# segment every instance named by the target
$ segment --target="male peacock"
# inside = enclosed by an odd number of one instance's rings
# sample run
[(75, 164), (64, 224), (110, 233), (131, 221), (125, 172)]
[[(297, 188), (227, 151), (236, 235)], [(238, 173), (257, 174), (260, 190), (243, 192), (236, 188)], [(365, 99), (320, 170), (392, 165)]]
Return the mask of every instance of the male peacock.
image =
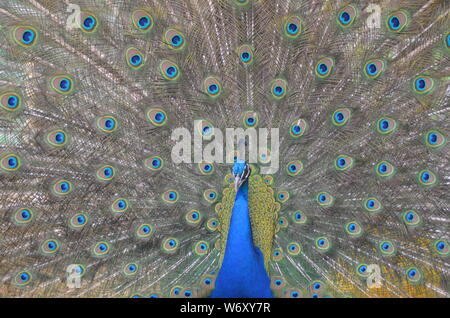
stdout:
[[(0, 7), (0, 296), (14, 297), (450, 297), (449, 264), (450, 217), (449, 162), (450, 1), (443, 0), (347, 1), (291, 0), (1, 0)], [(220, 162), (176, 163), (172, 151), (179, 141), (171, 135), (180, 126), (199, 135), (205, 145), (216, 140), (224, 128), (279, 128), (279, 150), (260, 146), (256, 163), (240, 158), (235, 150), (222, 156), (237, 159), (234, 166)], [(281, 167), (269, 176), (262, 171), (277, 154)]]

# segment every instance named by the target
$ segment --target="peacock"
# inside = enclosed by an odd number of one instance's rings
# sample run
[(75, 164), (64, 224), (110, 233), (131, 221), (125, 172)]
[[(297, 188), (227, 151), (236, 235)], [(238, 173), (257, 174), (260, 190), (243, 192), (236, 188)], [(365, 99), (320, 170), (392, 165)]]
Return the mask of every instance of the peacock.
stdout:
[(450, 222), (450, 1), (442, 0), (75, 0), (2, 0), (0, 4), (0, 297), (140, 297), (285, 298), (450, 297), (449, 262)]

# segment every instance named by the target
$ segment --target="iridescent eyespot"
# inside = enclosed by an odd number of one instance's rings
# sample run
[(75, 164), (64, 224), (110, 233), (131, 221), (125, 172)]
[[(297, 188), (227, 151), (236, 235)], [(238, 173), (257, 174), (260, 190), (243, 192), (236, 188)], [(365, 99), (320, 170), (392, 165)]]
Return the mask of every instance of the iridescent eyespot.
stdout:
[(117, 120), (115, 117), (111, 116), (107, 115), (109, 116), (104, 116), (97, 118), (96, 123), (97, 128), (102, 132), (109, 133), (115, 132), (118, 128), (119, 125)]
[(307, 122), (303, 119), (298, 119), (291, 124), (290, 129), (290, 134), (293, 138), (297, 138), (303, 136), (306, 132), (308, 128), (308, 126)]
[(420, 224), (421, 224), (422, 220), (421, 216), (416, 212), (413, 210), (408, 210), (404, 212), (402, 218), (406, 225), (411, 226), (416, 226)]
[(71, 182), (67, 180), (63, 179), (55, 181), (52, 186), (52, 193), (58, 196), (65, 196), (69, 194), (73, 191), (73, 186)]
[(349, 170), (353, 167), (354, 163), (354, 159), (351, 157), (347, 155), (340, 155), (335, 159), (334, 164), (334, 166), (337, 171), (345, 171)]
[(11, 154), (4, 155), (0, 157), (0, 168), (7, 172), (14, 172), (20, 169), (22, 163), (21, 159), (18, 155), (10, 153)]
[(30, 223), (33, 220), (34, 216), (33, 212), (31, 209), (27, 208), (21, 208), (17, 210), (16, 210), (14, 214), (14, 222), (19, 225), (24, 224)]
[(204, 289), (205, 289), (209, 290), (214, 288), (215, 282), (216, 279), (214, 275), (205, 275), (200, 278), (200, 286)]
[(302, 250), (302, 248), (300, 244), (296, 242), (292, 242), (288, 244), (286, 248), (287, 251), (290, 255), (295, 256), (300, 254)]
[(410, 266), (412, 267), (409, 267), (405, 270), (407, 279), (410, 283), (415, 284), (420, 283), (422, 279), (422, 274), (418, 268), (414, 266)]
[(69, 225), (72, 229), (77, 230), (81, 229), (87, 224), (88, 220), (88, 216), (82, 213), (78, 213), (69, 218)]
[(286, 19), (284, 26), (284, 34), (289, 38), (298, 38), (302, 32), (302, 23), (301, 19), (297, 16), (291, 16), (287, 18)]
[(450, 254), (449, 244), (447, 240), (441, 239), (439, 239), (435, 241), (433, 245), (434, 249), (440, 256), (445, 257), (449, 256)]
[(250, 65), (253, 63), (254, 49), (251, 45), (244, 44), (237, 49), (237, 54), (238, 54), (241, 61), (244, 65)]
[(334, 198), (330, 193), (326, 192), (319, 192), (316, 197), (316, 201), (320, 206), (324, 207), (328, 207), (334, 204)]
[(397, 127), (397, 123), (394, 119), (387, 117), (383, 117), (379, 119), (376, 124), (376, 130), (379, 134), (386, 135), (387, 135), (395, 131)]
[(74, 80), (71, 76), (67, 75), (57, 75), (59, 76), (55, 76), (51, 79), (50, 84), (53, 90), (58, 93), (62, 95), (67, 95), (73, 92), (74, 88), (75, 84), (74, 86), (75, 81)]
[(152, 156), (150, 157), (145, 159), (144, 162), (144, 166), (148, 169), (152, 171), (158, 171), (162, 169), (164, 164), (164, 162), (162, 158), (158, 156)]
[(331, 73), (334, 67), (334, 62), (332, 58), (327, 57), (319, 60), (316, 64), (315, 68), (315, 72), (316, 76), (322, 79), (328, 77)]
[(209, 243), (205, 241), (198, 241), (194, 246), (194, 253), (200, 256), (206, 255), (209, 251)]
[(396, 250), (395, 246), (394, 245), (391, 241), (381, 241), (379, 244), (379, 248), (382, 255), (387, 256), (391, 256), (395, 254)]
[(162, 198), (165, 202), (169, 203), (173, 203), (177, 202), (178, 198), (178, 192), (174, 190), (167, 190), (167, 191), (163, 193)]
[(248, 128), (254, 128), (258, 126), (259, 120), (259, 116), (257, 112), (249, 111), (248, 111), (244, 113), (243, 118), (243, 122), (245, 127)]
[(154, 230), (153, 231), (153, 226), (149, 224), (139, 224), (136, 229), (136, 233), (137, 237), (142, 239), (147, 238), (151, 236)]
[(302, 291), (296, 288), (289, 288), (291, 289), (287, 289), (283, 294), (283, 297), (286, 298), (303, 298), (303, 294)]
[(86, 33), (91, 33), (95, 32), (98, 26), (98, 21), (96, 17), (94, 15), (87, 12), (81, 12), (81, 30)]
[(18, 26), (13, 30), (12, 34), (14, 39), (16, 43), (23, 47), (31, 47), (37, 43), (38, 37), (38, 33), (36, 29), (30, 26)]
[(338, 11), (337, 17), (337, 21), (340, 26), (344, 28), (350, 27), (354, 22), (356, 18), (357, 14), (357, 12), (356, 8), (352, 5), (347, 5)]
[(215, 218), (211, 218), (207, 221), (206, 226), (208, 231), (212, 232), (216, 231), (219, 225), (219, 223), (217, 219)]
[(378, 163), (377, 163), (375, 167), (375, 171), (378, 176), (385, 178), (391, 177), (395, 174), (396, 170), (395, 168), (390, 162), (386, 161), (382, 161)]
[(201, 174), (204, 175), (211, 175), (214, 171), (214, 166), (212, 163), (206, 162), (201, 162), (198, 164), (198, 168)]
[(164, 252), (171, 253), (175, 252), (178, 248), (179, 244), (179, 242), (176, 238), (170, 237), (166, 238), (162, 241), (162, 248)]
[(317, 298), (314, 296), (318, 296), (322, 294), (326, 289), (326, 285), (321, 281), (317, 280), (312, 282), (311, 282), (309, 286), (309, 290), (314, 299), (315, 298)]
[(289, 224), (286, 218), (282, 216), (280, 218), (279, 216), (278, 223), (279, 227), (282, 228), (287, 228)]
[(351, 116), (351, 112), (350, 109), (346, 108), (339, 108), (333, 113), (332, 117), (332, 121), (333, 125), (338, 126), (336, 127), (341, 127), (347, 124)]
[(56, 253), (59, 249), (60, 247), (60, 243), (55, 239), (48, 239), (41, 244), (41, 252), (43, 252), (45, 254), (52, 254)]
[(409, 21), (408, 15), (405, 11), (401, 10), (400, 10), (389, 15), (386, 22), (389, 31), (397, 33), (402, 31), (407, 25)]
[(192, 210), (188, 212), (187, 212), (185, 216), (185, 220), (187, 224), (191, 225), (195, 225), (200, 224), (203, 218), (202, 214), (200, 211), (196, 210)]
[(383, 207), (378, 199), (372, 197), (367, 199), (366, 199), (363, 204), (364, 209), (369, 212), (373, 213), (381, 211)]
[(212, 124), (209, 121), (205, 120), (195, 120), (194, 122), (197, 130), (202, 137), (206, 140), (210, 140), (214, 134), (214, 128)]
[(129, 209), (129, 203), (127, 199), (123, 198), (118, 198), (111, 204), (111, 208), (112, 212), (117, 214), (121, 214), (125, 212)]
[(168, 60), (163, 60), (160, 64), (160, 69), (161, 73), (165, 79), (170, 80), (176, 80), (180, 75), (180, 73), (178, 65)]
[(218, 192), (212, 189), (208, 189), (204, 191), (203, 196), (205, 200), (209, 203), (214, 203), (216, 202), (218, 198)]
[(14, 279), (14, 283), (19, 286), (25, 286), (31, 283), (32, 279), (32, 275), (30, 272), (26, 271), (21, 271), (17, 273)]
[(368, 265), (366, 264), (358, 264), (356, 268), (356, 271), (358, 275), (364, 278), (368, 277), (371, 274), (368, 271)]
[(46, 137), (46, 141), (50, 146), (55, 147), (62, 147), (66, 146), (69, 140), (69, 136), (68, 135), (64, 130), (58, 129), (52, 131), (48, 133)]
[(15, 112), (19, 111), (22, 107), (22, 97), (18, 94), (14, 92), (7, 92), (0, 95), (0, 106), (5, 110), (9, 112)]
[(261, 164), (267, 164), (271, 162), (271, 153), (270, 149), (268, 149), (263, 147), (259, 149), (258, 154), (258, 162)]
[(276, 79), (272, 82), (271, 87), (271, 93), (274, 98), (278, 100), (279, 100), (285, 97), (287, 90), (287, 82), (283, 79)]
[(159, 108), (152, 108), (147, 111), (147, 117), (151, 124), (156, 127), (160, 127), (164, 126), (167, 122), (167, 115), (165, 111)]
[(430, 93), (433, 89), (435, 85), (434, 79), (428, 76), (423, 75), (416, 77), (413, 81), (413, 88), (416, 93), (421, 95)]
[(280, 290), (284, 288), (286, 284), (285, 280), (283, 277), (279, 276), (275, 276), (271, 278), (271, 289), (276, 290)]
[(269, 175), (267, 175), (263, 177), (263, 180), (266, 185), (272, 185), (273, 183), (273, 177)]
[(136, 275), (139, 269), (139, 265), (136, 263), (129, 263), (124, 266), (122, 271), (124, 275), (129, 276), (131, 276)]
[(426, 169), (423, 170), (418, 173), (418, 180), (421, 185), (428, 186), (428, 187), (436, 185), (438, 180), (435, 174), (435, 173), (430, 170)]
[(292, 212), (292, 217), (293, 221), (297, 224), (305, 224), (307, 220), (307, 216), (306, 215), (303, 211), (299, 210)]
[(71, 277), (76, 278), (82, 277), (84, 276), (86, 272), (86, 268), (84, 264), (70, 264), (67, 268), (67, 272), (69, 273)]
[(315, 247), (320, 251), (324, 251), (322, 252), (328, 251), (331, 247), (331, 243), (329, 239), (325, 237), (320, 237), (315, 239)]
[(282, 260), (284, 258), (283, 251), (281, 248), (275, 248), (272, 252), (271, 257), (272, 261), (273, 261), (277, 262)]
[(277, 194), (277, 200), (282, 203), (284, 203), (289, 200), (289, 192), (285, 191), (279, 191)]
[(142, 32), (147, 32), (153, 28), (153, 18), (146, 10), (140, 9), (133, 11), (132, 18), (133, 26), (138, 30)]
[(179, 286), (175, 286), (171, 288), (169, 295), (171, 298), (175, 298), (180, 297), (183, 289), (183, 287)]
[(234, 0), (234, 3), (239, 6), (245, 6), (249, 4), (251, 0)]
[(133, 48), (128, 48), (125, 53), (125, 59), (129, 67), (133, 69), (137, 69), (141, 68), (144, 64), (144, 56), (141, 51), (137, 49), (132, 47)]
[(288, 175), (293, 176), (297, 176), (303, 169), (303, 163), (299, 160), (296, 160), (289, 162), (286, 167), (286, 168)]
[(116, 172), (114, 167), (110, 165), (105, 165), (101, 167), (96, 171), (96, 178), (101, 181), (108, 181), (112, 180), (115, 176)]
[(92, 252), (93, 256), (99, 257), (106, 256), (110, 251), (110, 246), (107, 242), (103, 241), (96, 243), (92, 248)]
[(203, 89), (204, 91), (209, 97), (216, 98), (220, 96), (222, 91), (222, 85), (219, 79), (215, 77), (211, 76), (205, 79), (203, 83)]
[(385, 63), (383, 60), (379, 59), (373, 59), (366, 62), (366, 63), (364, 67), (364, 73), (367, 77), (371, 79), (375, 79), (377, 78), (384, 72), (385, 68)]
[(193, 290), (189, 288), (186, 288), (182, 290), (180, 294), (181, 294), (181, 297), (188, 298), (196, 298), (196, 292)]
[(437, 149), (445, 145), (447, 141), (446, 137), (440, 132), (437, 130), (429, 130), (425, 135), (425, 142), (427, 146)]
[(361, 226), (358, 222), (354, 221), (350, 221), (352, 222), (348, 222), (345, 226), (345, 230), (347, 233), (348, 234), (353, 237), (358, 237), (362, 235), (363, 231), (362, 227)]
[(168, 46), (170, 49), (175, 50), (180, 50), (184, 48), (186, 43), (186, 40), (183, 34), (179, 30), (172, 28), (170, 28), (164, 32), (164, 41)]

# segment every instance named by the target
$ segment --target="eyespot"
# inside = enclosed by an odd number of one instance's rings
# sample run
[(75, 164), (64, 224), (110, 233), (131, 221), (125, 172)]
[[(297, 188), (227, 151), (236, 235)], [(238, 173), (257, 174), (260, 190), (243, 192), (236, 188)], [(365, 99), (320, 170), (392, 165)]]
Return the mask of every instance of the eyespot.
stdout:
[(144, 166), (148, 169), (152, 171), (158, 171), (162, 169), (164, 164), (164, 162), (162, 158), (158, 156), (152, 156), (150, 157), (145, 159), (144, 162)]
[(286, 168), (288, 175), (293, 176), (297, 176), (303, 169), (303, 163), (299, 160), (296, 160), (289, 162), (286, 167)]
[(330, 193), (326, 192), (319, 192), (316, 197), (316, 200), (319, 205), (325, 207), (331, 206), (334, 202), (334, 198)]
[(382, 206), (380, 202), (377, 198), (372, 197), (365, 200), (363, 205), (366, 211), (373, 213), (381, 211), (383, 207)]
[(38, 33), (36, 29), (30, 26), (17, 26), (13, 31), (13, 37), (16, 43), (23, 47), (30, 47), (34, 46), (37, 42), (39, 34)]
[(136, 275), (139, 269), (139, 265), (136, 263), (129, 263), (124, 266), (122, 271), (124, 275), (128, 276), (132, 276)]
[(188, 212), (187, 212), (185, 216), (185, 221), (190, 225), (196, 225), (202, 222), (203, 217), (201, 212), (197, 210), (192, 210)]
[(371, 274), (368, 271), (368, 265), (366, 264), (358, 264), (356, 268), (356, 271), (358, 275), (364, 278), (368, 277)]
[(283, 277), (280, 276), (276, 276), (271, 278), (271, 289), (276, 290), (280, 290), (284, 288), (286, 284), (286, 283)]
[(76, 230), (80, 230), (81, 229), (87, 224), (88, 220), (88, 216), (82, 213), (76, 213), (76, 214), (69, 218), (69, 225), (72, 229)]
[(69, 138), (68, 134), (63, 130), (59, 129), (51, 131), (47, 135), (47, 136), (46, 140), (49, 145), (55, 147), (63, 147), (67, 145)]
[(333, 125), (338, 126), (336, 127), (341, 127), (346, 125), (350, 119), (351, 115), (351, 113), (350, 109), (346, 108), (339, 108), (333, 113), (332, 117), (332, 121)]
[(396, 250), (395, 246), (394, 245), (391, 241), (381, 241), (379, 244), (379, 248), (381, 253), (385, 256), (391, 256), (395, 254)]
[(271, 92), (273, 97), (278, 100), (282, 99), (285, 97), (287, 90), (287, 82), (283, 79), (275, 79), (272, 83), (271, 88)]
[(55, 239), (48, 239), (41, 244), (41, 251), (45, 254), (53, 254), (57, 252), (59, 250), (60, 246), (59, 242)]
[(298, 38), (302, 32), (302, 23), (301, 19), (297, 16), (291, 16), (286, 19), (286, 21), (284, 25), (284, 34), (289, 38)]
[(299, 224), (305, 224), (307, 222), (307, 218), (306, 214), (302, 211), (301, 210), (297, 210), (292, 213), (292, 218), (294, 222), (294, 223)]
[(338, 11), (337, 17), (337, 21), (340, 26), (344, 28), (350, 27), (354, 22), (356, 18), (357, 14), (357, 12), (356, 8), (352, 5), (347, 5)]
[(449, 49), (450, 49), (450, 32), (448, 33), (444, 36), (444, 44), (448, 50)]
[(67, 95), (73, 92), (74, 88), (74, 80), (71, 76), (67, 75), (59, 75), (52, 78), (50, 83), (53, 90), (60, 94), (65, 95)]
[(206, 255), (209, 251), (209, 243), (205, 241), (200, 241), (196, 243), (194, 247), (194, 253), (195, 253), (200, 256)]
[(271, 257), (272, 261), (273, 261), (277, 262), (282, 260), (284, 257), (283, 250), (280, 248), (275, 248), (272, 252)]
[(98, 118), (96, 122), (97, 127), (101, 132), (110, 133), (115, 132), (117, 129), (119, 125), (117, 120), (115, 117), (111, 116), (107, 115), (109, 116), (103, 116)]
[(209, 203), (211, 203), (211, 204), (216, 202), (218, 198), (218, 192), (212, 189), (208, 189), (204, 191), (203, 195), (205, 200)]
[(376, 126), (376, 130), (378, 133), (383, 135), (387, 135), (395, 131), (397, 127), (397, 124), (395, 120), (391, 118), (385, 117), (381, 117), (377, 122)]
[(17, 210), (16, 210), (14, 214), (14, 222), (19, 225), (24, 224), (30, 223), (33, 219), (34, 218), (34, 214), (32, 210), (28, 208), (21, 208)]
[(216, 231), (219, 225), (219, 223), (217, 219), (215, 218), (210, 218), (207, 222), (206, 227), (207, 225), (207, 231), (208, 229), (211, 233), (212, 232)]
[(282, 190), (284, 191), (279, 191), (277, 194), (277, 198), (279, 202), (284, 203), (288, 201), (289, 199), (289, 192)]
[(164, 192), (162, 196), (162, 198), (165, 202), (169, 203), (173, 203), (177, 202), (178, 198), (178, 192), (174, 190), (169, 190), (165, 192)]
[(245, 6), (249, 4), (251, 0), (234, 0), (234, 3), (238, 6)]
[(354, 221), (350, 221), (352, 222), (348, 222), (345, 226), (346, 233), (353, 237), (358, 237), (362, 235), (363, 231), (362, 227), (361, 226), (358, 222)]
[(413, 80), (414, 85), (413, 86), (415, 93), (422, 95), (430, 93), (433, 89), (435, 85), (433, 78), (426, 76), (422, 75), (417, 77)]
[(325, 252), (331, 249), (331, 243), (329, 239), (325, 237), (317, 237), (315, 241), (315, 246), (319, 251), (324, 252)]
[(292, 243), (289, 243), (286, 249), (289, 254), (293, 256), (299, 255), (301, 253), (302, 249), (301, 245), (299, 243), (295, 242), (290, 242)]
[(440, 256), (445, 257), (449, 256), (450, 254), (449, 245), (448, 241), (447, 241), (443, 239), (438, 239), (440, 240), (436, 240), (433, 245), (434, 249)]
[(186, 288), (181, 291), (181, 297), (188, 298), (196, 298), (197, 296), (195, 291), (189, 288)]
[(86, 33), (94, 33), (96, 30), (98, 26), (98, 19), (92, 14), (85, 12), (81, 12), (81, 30)]
[(110, 165), (104, 165), (97, 170), (96, 175), (97, 179), (101, 181), (108, 181), (112, 180), (115, 176), (116, 172), (114, 167)]
[(73, 186), (71, 182), (67, 180), (63, 179), (62, 179), (55, 182), (54, 183), (52, 187), (52, 193), (58, 196), (64, 196), (70, 194), (73, 190)]
[(437, 130), (431, 130), (426, 133), (425, 138), (425, 142), (427, 146), (437, 149), (445, 145), (447, 141), (445, 136), (440, 132)]
[(125, 53), (125, 59), (129, 67), (133, 69), (137, 69), (141, 68), (144, 64), (144, 56), (141, 51), (137, 49), (132, 47), (133, 48), (128, 48)]
[(303, 119), (298, 119), (291, 124), (290, 129), (290, 134), (293, 138), (297, 138), (303, 136), (306, 132), (308, 128), (308, 126), (307, 122)]
[(272, 185), (273, 183), (273, 177), (269, 175), (267, 175), (263, 177), (263, 180), (266, 185)]
[(200, 278), (200, 285), (203, 289), (210, 290), (214, 288), (215, 284), (215, 279), (216, 279), (214, 275), (205, 275)]
[(284, 217), (280, 217), (278, 220), (278, 224), (280, 228), (287, 228), (289, 224), (288, 223), (287, 219)]
[(322, 294), (326, 289), (326, 285), (321, 281), (318, 280), (311, 282), (309, 286), (309, 290), (314, 299), (315, 298), (314, 295), (318, 296)]
[(422, 275), (420, 271), (417, 267), (411, 266), (413, 267), (410, 267), (405, 270), (406, 274), (406, 277), (409, 282), (415, 284), (420, 283), (422, 279)]
[(351, 169), (353, 167), (354, 163), (354, 159), (351, 157), (347, 155), (339, 155), (335, 160), (334, 162), (334, 166), (337, 171), (347, 171)]
[(247, 128), (254, 128), (258, 126), (259, 122), (259, 116), (257, 112), (249, 111), (244, 113), (243, 120), (244, 126)]
[(437, 183), (437, 179), (436, 175), (430, 170), (426, 169), (419, 172), (418, 176), (418, 180), (421, 185), (430, 187), (436, 185)]
[(196, 128), (200, 135), (206, 140), (210, 140), (214, 134), (214, 128), (212, 124), (209, 121), (205, 120), (196, 120), (195, 122)]
[(110, 246), (107, 242), (103, 241), (97, 243), (93, 246), (92, 251), (93, 256), (98, 257), (106, 256), (110, 251)]
[(402, 31), (407, 25), (409, 21), (408, 20), (408, 16), (406, 12), (402, 10), (393, 13), (388, 16), (387, 21), (387, 26), (389, 31), (397, 33)]
[(211, 175), (214, 171), (214, 166), (212, 163), (206, 162), (201, 162), (198, 164), (198, 168), (201, 174), (204, 175)]
[(420, 215), (416, 212), (413, 210), (408, 210), (403, 213), (403, 220), (407, 226), (415, 226), (419, 225), (422, 221), (422, 219)]
[(112, 203), (111, 208), (112, 212), (117, 214), (121, 214), (125, 212), (129, 209), (129, 203), (127, 199), (123, 198), (118, 198)]
[(186, 40), (184, 35), (179, 30), (172, 28), (170, 28), (165, 31), (164, 37), (164, 41), (170, 49), (175, 50), (180, 50), (184, 48), (186, 43)]
[(164, 252), (171, 253), (175, 252), (178, 248), (179, 244), (179, 242), (176, 238), (170, 237), (166, 238), (162, 241), (162, 248)]
[(136, 229), (136, 234), (138, 238), (143, 239), (148, 238), (153, 234), (154, 230), (153, 226), (149, 224), (145, 223), (143, 224), (139, 224)]
[(70, 267), (67, 268), (68, 271), (70, 271), (70, 276), (76, 278), (74, 277), (78, 277), (79, 278), (84, 276), (86, 272), (86, 269), (84, 264), (71, 264)]
[(247, 66), (252, 64), (253, 63), (254, 55), (254, 48), (250, 45), (245, 44), (245, 45), (240, 46), (237, 50), (237, 53), (242, 63)]
[(203, 83), (203, 89), (204, 91), (209, 97), (216, 98), (220, 96), (222, 91), (222, 85), (219, 79), (211, 76), (206, 78)]
[(151, 124), (156, 127), (161, 127), (167, 124), (167, 115), (165, 111), (159, 108), (152, 108), (154, 109), (149, 109), (147, 112), (147, 117)]
[(283, 291), (284, 298), (303, 298), (303, 294), (302, 291), (296, 288), (289, 288), (291, 289), (287, 289), (284, 293)]
[(133, 26), (138, 30), (142, 32), (146, 32), (150, 31), (153, 27), (153, 25), (154, 25), (152, 16), (145, 10), (142, 9), (138, 9), (133, 12), (132, 17)]
[(266, 164), (271, 162), (271, 153), (270, 149), (264, 148), (260, 148), (258, 154), (258, 162), (261, 164)]
[(19, 286), (25, 286), (31, 283), (32, 281), (32, 275), (30, 272), (26, 271), (21, 271), (17, 273), (14, 279), (14, 283)]
[(7, 92), (0, 95), (0, 106), (5, 110), (9, 112), (15, 112), (19, 111), (22, 107), (22, 97), (18, 94), (14, 92)]
[(168, 60), (163, 60), (160, 64), (160, 69), (161, 73), (165, 79), (170, 80), (176, 80), (180, 75), (180, 73), (178, 65)]
[(379, 77), (384, 72), (385, 68), (385, 63), (383, 60), (377, 59), (373, 59), (368, 61), (367, 61), (364, 67), (364, 73), (367, 77), (371, 79), (375, 79)]
[(396, 170), (395, 168), (390, 162), (386, 161), (380, 161), (375, 167), (375, 171), (378, 176), (385, 178), (391, 177), (395, 174)]
[(22, 164), (21, 159), (18, 155), (10, 153), (1, 157), (0, 162), (0, 167), (7, 172), (14, 172), (20, 169), (21, 165)]
[(316, 76), (322, 79), (327, 78), (331, 73), (334, 67), (334, 62), (332, 58), (330, 58), (326, 57), (321, 59), (316, 63), (315, 70)]
[(180, 297), (183, 289), (183, 287), (179, 286), (175, 286), (173, 287), (172, 287), (169, 295), (171, 298), (175, 298)]

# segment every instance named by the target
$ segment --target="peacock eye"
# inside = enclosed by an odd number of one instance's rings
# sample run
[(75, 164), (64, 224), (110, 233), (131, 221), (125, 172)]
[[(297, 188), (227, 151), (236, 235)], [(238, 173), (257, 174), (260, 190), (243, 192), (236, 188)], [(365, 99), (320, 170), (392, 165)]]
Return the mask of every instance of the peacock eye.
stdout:
[(386, 117), (382, 117), (377, 121), (376, 128), (377, 132), (382, 135), (386, 135), (390, 134), (395, 131), (396, 127), (397, 129), (397, 124), (395, 120), (391, 118)]
[(186, 43), (184, 34), (178, 30), (174, 28), (170, 28), (165, 32), (164, 37), (165, 43), (167, 43), (168, 47), (173, 50), (180, 50), (184, 48)]
[(121, 214), (125, 212), (129, 209), (129, 203), (127, 199), (123, 198), (118, 198), (112, 203), (111, 208), (112, 212), (116, 214)]
[(165, 79), (170, 80), (172, 81), (177, 79), (180, 75), (179, 69), (177, 65), (175, 63), (168, 60), (163, 60), (160, 64), (160, 69), (161, 73)]
[(135, 10), (132, 14), (132, 18), (133, 26), (139, 31), (143, 32), (147, 32), (152, 29), (153, 25), (153, 19), (151, 15), (145, 10), (141, 9), (137, 10)]
[(385, 63), (383, 60), (377, 59), (374, 59), (367, 61), (364, 68), (364, 72), (367, 77), (371, 79), (375, 79), (381, 76), (381, 75), (384, 71), (385, 67)]
[(414, 79), (413, 82), (413, 87), (416, 94), (422, 95), (430, 93), (433, 89), (435, 85), (434, 79), (428, 76), (422, 75), (424, 76), (419, 76)]
[(316, 63), (315, 72), (317, 77), (321, 79), (325, 79), (326, 78), (330, 75), (334, 67), (334, 60), (331, 58), (327, 57), (321, 59)]
[(18, 26), (13, 30), (12, 35), (15, 42), (21, 46), (27, 48), (34, 46), (37, 42), (38, 37), (38, 33), (36, 29), (30, 26)]
[(408, 15), (406, 11), (400, 10), (400, 11), (392, 13), (392, 14), (388, 16), (387, 21), (388, 30), (394, 33), (398, 33), (402, 31), (407, 25), (409, 22)]
[(419, 172), (418, 177), (419, 183), (424, 186), (430, 187), (436, 185), (438, 180), (435, 174), (435, 173), (428, 169), (426, 169)]
[(272, 83), (271, 87), (271, 91), (272, 95), (276, 100), (280, 100), (284, 98), (286, 94), (287, 88), (287, 82), (283, 79), (275, 79)]
[(337, 20), (340, 26), (344, 28), (350, 27), (354, 22), (356, 18), (357, 14), (357, 11), (355, 7), (351, 5), (348, 5), (339, 10), (337, 17)]
[(302, 31), (302, 22), (299, 16), (291, 16), (287, 18), (286, 17), (286, 21), (284, 25), (284, 33), (287, 38), (289, 38), (293, 39), (297, 38), (301, 35)]

